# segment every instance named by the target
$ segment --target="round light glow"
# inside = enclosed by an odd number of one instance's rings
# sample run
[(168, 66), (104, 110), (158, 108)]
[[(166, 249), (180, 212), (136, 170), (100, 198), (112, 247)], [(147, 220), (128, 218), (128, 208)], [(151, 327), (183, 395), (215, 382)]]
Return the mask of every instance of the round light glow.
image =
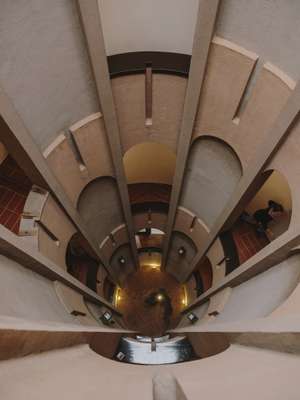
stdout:
[(162, 301), (164, 297), (162, 294), (157, 294), (156, 298), (158, 301)]

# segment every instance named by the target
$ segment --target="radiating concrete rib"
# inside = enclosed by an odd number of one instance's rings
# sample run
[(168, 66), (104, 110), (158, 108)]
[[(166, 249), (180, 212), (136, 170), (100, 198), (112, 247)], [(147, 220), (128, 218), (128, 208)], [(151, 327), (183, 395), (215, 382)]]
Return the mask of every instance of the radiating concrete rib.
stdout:
[(163, 256), (163, 267), (166, 266), (171, 236), (182, 186), (185, 168), (186, 164), (198, 106), (202, 85), (204, 80), (207, 61), (212, 36), (214, 32), (215, 22), (219, 4), (219, 0), (200, 0), (194, 38), (190, 70), (184, 106), (183, 115), (177, 149), (177, 158), (175, 172), (172, 185), (172, 189), (167, 224), (166, 233), (164, 241)]
[(223, 211), (216, 221), (211, 230), (206, 241), (202, 245), (190, 266), (190, 269), (186, 273), (185, 279), (191, 274), (195, 267), (200, 261), (214, 241), (217, 236), (224, 225), (229, 219), (233, 221), (238, 217), (249, 199), (249, 192), (252, 192), (257, 180), (272, 157), (276, 152), (291, 130), (298, 118), (300, 109), (300, 84), (297, 85), (274, 123), (265, 139), (258, 149), (257, 155), (249, 162), (249, 166), (242, 177), (237, 187)]
[[(63, 188), (54, 175), (48, 165), (40, 150), (34, 141), (16, 110), (8, 97), (0, 87), (0, 111), (1, 115), (0, 122), (0, 141), (4, 144), (8, 151), (14, 158), (19, 165), (33, 182), (51, 191), (51, 192), (73, 224), (87, 241), (91, 249), (104, 266), (110, 275), (109, 267), (106, 261), (102, 256), (99, 246), (92, 234), (88, 230), (84, 222), (78, 212), (74, 207), (65, 192)], [(117, 277), (113, 277), (113, 279), (117, 281)]]
[(19, 237), (1, 225), (0, 226), (0, 253), (16, 261), (21, 265), (34, 271), (46, 277), (51, 280), (58, 280), (82, 294), (84, 298), (96, 304), (103, 305), (120, 315), (119, 311), (110, 303), (96, 294), (96, 293), (80, 282), (60, 267), (55, 264)]
[(212, 287), (204, 293), (185, 309), (184, 308), (183, 313), (187, 312), (195, 307), (204, 303), (212, 296), (226, 287), (233, 287), (239, 285), (244, 282), (274, 266), (286, 259), (291, 251), (300, 244), (300, 230), (289, 230), (272, 242), (262, 250), (225, 277), (218, 285)]
[(177, 379), (169, 372), (163, 372), (161, 371), (153, 377), (153, 400), (188, 400), (184, 393)]
[(97, 91), (106, 130), (117, 181), (120, 196), (125, 220), (127, 227), (130, 242), (134, 260), (137, 268), (138, 266), (138, 258), (135, 240), (134, 228), (131, 211), (128, 192), (127, 183), (124, 170), (123, 159), (120, 137), (120, 133), (112, 91), (107, 61), (99, 6), (97, 0), (92, 0), (88, 1), (82, 0), (78, 0), (80, 13), (89, 51), (92, 66), (96, 83)]

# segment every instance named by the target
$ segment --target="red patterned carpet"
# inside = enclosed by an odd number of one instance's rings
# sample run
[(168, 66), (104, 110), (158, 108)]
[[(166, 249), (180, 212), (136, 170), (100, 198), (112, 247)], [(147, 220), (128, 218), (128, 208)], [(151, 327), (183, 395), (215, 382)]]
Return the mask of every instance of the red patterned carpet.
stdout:
[(254, 227), (247, 223), (242, 221), (238, 221), (232, 229), (232, 235), (237, 249), (240, 265), (246, 261), (263, 248), (269, 243), (268, 239), (264, 236), (258, 236), (255, 231)]
[(26, 199), (32, 185), (28, 178), (9, 155), (0, 166), (0, 223), (8, 229), (17, 234), (18, 234), (20, 221)]

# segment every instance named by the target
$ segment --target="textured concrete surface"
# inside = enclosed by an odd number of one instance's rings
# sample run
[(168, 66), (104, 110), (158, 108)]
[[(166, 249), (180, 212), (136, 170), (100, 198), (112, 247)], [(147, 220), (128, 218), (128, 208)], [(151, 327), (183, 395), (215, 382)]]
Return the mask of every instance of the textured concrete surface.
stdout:
[(0, 315), (28, 319), (28, 320), (65, 322), (76, 324), (76, 319), (66, 312), (59, 300), (55, 292), (52, 282), (45, 278), (21, 266), (15, 262), (3, 256), (0, 256), (0, 267), (1, 271), (0, 288), (1, 294), (0, 311)]
[(276, 65), (293, 78), (297, 80), (300, 76), (300, 65), (299, 44), (300, 26), (299, 22), (300, 8), (300, 2), (296, 0), (225, 0), (221, 4), (217, 26), (217, 34), (242, 46), (258, 54), (263, 62), (268, 61)]
[(99, 244), (100, 244), (105, 237), (114, 229), (123, 223), (122, 209), (118, 192), (115, 180), (110, 177), (103, 177), (94, 180), (87, 185), (80, 195), (78, 202), (78, 209), (80, 214), (83, 218)]
[[(183, 394), (190, 400), (199, 400), (199, 392), (203, 397), (216, 400), (220, 398), (236, 400), (253, 400), (253, 398), (268, 400), (277, 400), (285, 398), (291, 400), (298, 400), (299, 396), (298, 388), (300, 359), (298, 356), (234, 345), (219, 355), (196, 361), (170, 366), (161, 366), (151, 367), (127, 365), (108, 360), (94, 353), (86, 346), (80, 346), (65, 350), (59, 350), (0, 363), (0, 372), (1, 394), (7, 400), (18, 400), (23, 397), (32, 400), (39, 400), (42, 394), (44, 399), (62, 398), (66, 400), (81, 400), (85, 398), (98, 398), (99, 396), (113, 400), (121, 399), (128, 400), (143, 398), (143, 400), (153, 400), (153, 377), (160, 375), (162, 379), (167, 374), (172, 374), (181, 388), (171, 399), (178, 400), (184, 399)], [(162, 396), (166, 394), (166, 388), (157, 384), (155, 399), (170, 399)], [(170, 381), (169, 393), (173, 391), (174, 379), (165, 379), (164, 386)]]
[(50, 3), (46, 0), (21, 0), (13, 1), (5, 0), (1, 2), (0, 31), (1, 38), (0, 49), (1, 64), (0, 69), (0, 84), (12, 100), (20, 115), (39, 146), (45, 148), (60, 131), (83, 117), (99, 110), (96, 98), (94, 85), (83, 36), (80, 25), (75, 0), (54, 0)]
[(233, 192), (241, 176), (241, 169), (239, 160), (230, 147), (226, 144), (207, 137), (199, 140), (194, 143), (190, 151), (186, 172), (183, 185), (181, 198), (179, 204), (196, 214), (201, 219), (210, 227), (211, 227), (222, 210)]

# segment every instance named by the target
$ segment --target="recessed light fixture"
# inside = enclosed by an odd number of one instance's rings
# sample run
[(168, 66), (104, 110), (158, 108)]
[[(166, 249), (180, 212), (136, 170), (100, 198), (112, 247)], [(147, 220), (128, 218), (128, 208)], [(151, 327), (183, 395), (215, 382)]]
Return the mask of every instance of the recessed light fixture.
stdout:
[(188, 319), (192, 324), (198, 321), (199, 318), (193, 313), (189, 313), (187, 316)]
[(186, 252), (186, 250), (182, 245), (180, 248), (179, 246), (178, 253), (180, 256), (184, 256)]
[(124, 265), (126, 261), (124, 257), (122, 255), (121, 258), (120, 256), (118, 260), (121, 265)]

